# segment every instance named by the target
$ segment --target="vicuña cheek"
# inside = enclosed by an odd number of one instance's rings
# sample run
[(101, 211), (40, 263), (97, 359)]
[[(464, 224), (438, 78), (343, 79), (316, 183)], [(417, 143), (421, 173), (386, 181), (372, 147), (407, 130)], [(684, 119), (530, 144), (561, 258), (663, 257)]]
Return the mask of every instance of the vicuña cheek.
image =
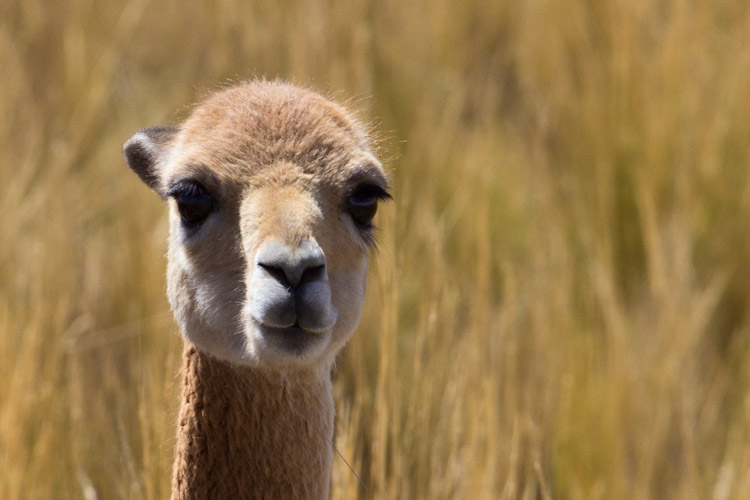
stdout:
[(363, 307), (366, 287), (366, 269), (365, 272), (337, 273), (337, 275), (331, 277), (331, 286), (332, 302), (334, 306), (338, 311), (338, 320), (336, 324), (336, 329), (345, 334), (349, 334), (355, 330), (359, 322)]

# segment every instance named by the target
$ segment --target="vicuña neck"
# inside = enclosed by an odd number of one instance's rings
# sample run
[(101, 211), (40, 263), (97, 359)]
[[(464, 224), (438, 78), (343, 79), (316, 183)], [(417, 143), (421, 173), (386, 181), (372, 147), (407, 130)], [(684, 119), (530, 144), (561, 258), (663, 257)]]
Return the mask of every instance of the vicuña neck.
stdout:
[(296, 372), (284, 375), (235, 366), (200, 353), (186, 341), (183, 357), (183, 392), (178, 427), (177, 447), (173, 473), (172, 500), (268, 498), (289, 499), (324, 499), (328, 496), (331, 465), (334, 410), (329, 372), (325, 371)]

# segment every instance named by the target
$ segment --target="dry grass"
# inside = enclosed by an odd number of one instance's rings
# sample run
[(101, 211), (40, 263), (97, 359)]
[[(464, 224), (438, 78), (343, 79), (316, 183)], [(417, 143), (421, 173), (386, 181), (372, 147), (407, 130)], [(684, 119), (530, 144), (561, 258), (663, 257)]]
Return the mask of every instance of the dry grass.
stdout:
[(476, 1), (221, 1), (210, 7), (196, 1), (126, 2), (12, 0), (0, 6), (0, 440), (0, 498), (164, 498), (168, 495), (180, 341), (164, 298), (165, 208), (127, 169), (119, 153), (122, 142), (139, 127), (178, 120), (194, 100), (217, 83), (261, 75), (291, 79), (350, 98), (384, 132), (381, 147), (394, 173), (396, 202), (380, 214), (382, 248), (372, 271), (368, 303), (361, 327), (339, 363), (337, 378), (337, 446), (369, 487), (365, 491), (341, 459), (335, 463), (332, 498), (581, 499), (750, 499), (750, 7), (743, 0)]

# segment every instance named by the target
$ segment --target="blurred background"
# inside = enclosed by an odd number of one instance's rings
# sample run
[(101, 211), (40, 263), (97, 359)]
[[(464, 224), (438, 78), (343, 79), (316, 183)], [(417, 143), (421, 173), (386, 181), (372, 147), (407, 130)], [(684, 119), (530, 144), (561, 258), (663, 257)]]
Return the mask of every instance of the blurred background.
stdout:
[(750, 4), (743, 0), (570, 0), (484, 1), (262, 0), (180, 1), (6, 0), (0, 6), (0, 499), (162, 499), (168, 497), (179, 382), (180, 338), (165, 299), (166, 206), (129, 171), (120, 153), (122, 143), (140, 127), (178, 122), (203, 95), (228, 83), (257, 77), (280, 78), (315, 88), (350, 105), (378, 131), (378, 150), (393, 176), (395, 200), (379, 212), (380, 248), (372, 264), (366, 309), (359, 330), (341, 357), (336, 374), (337, 448), (367, 484), (367, 490), (337, 456), (332, 482), (333, 499), (750, 499)]

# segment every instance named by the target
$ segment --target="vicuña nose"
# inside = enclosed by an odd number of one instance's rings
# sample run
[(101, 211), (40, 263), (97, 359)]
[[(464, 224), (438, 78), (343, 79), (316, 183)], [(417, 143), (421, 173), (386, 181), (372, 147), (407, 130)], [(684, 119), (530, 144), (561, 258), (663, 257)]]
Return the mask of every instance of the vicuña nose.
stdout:
[(295, 289), (302, 284), (324, 278), (326, 260), (322, 250), (316, 242), (309, 240), (295, 249), (277, 240), (272, 240), (261, 247), (258, 252), (256, 261), (258, 266), (284, 286)]

